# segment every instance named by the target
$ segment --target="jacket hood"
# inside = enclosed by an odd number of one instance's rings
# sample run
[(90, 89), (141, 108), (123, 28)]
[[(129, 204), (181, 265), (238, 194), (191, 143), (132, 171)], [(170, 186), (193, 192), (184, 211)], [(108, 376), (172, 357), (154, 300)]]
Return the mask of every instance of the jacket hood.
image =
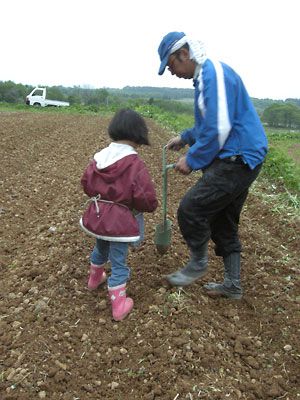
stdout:
[(133, 147), (127, 144), (124, 144), (112, 142), (110, 145), (94, 155), (94, 160), (96, 161), (97, 165), (97, 169), (101, 170), (115, 163), (126, 156), (132, 154), (137, 154), (137, 153)]
[(110, 145), (94, 155), (95, 167), (98, 173), (100, 173), (103, 179), (107, 182), (111, 182), (124, 173), (130, 164), (129, 160), (127, 156), (133, 155), (137, 155), (137, 153), (133, 147), (127, 144), (124, 144), (112, 142)]

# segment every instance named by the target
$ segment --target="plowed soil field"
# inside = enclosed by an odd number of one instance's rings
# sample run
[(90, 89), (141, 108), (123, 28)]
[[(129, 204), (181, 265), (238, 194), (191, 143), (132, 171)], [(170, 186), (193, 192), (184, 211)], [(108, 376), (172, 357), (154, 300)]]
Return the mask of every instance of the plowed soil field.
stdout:
[[(176, 211), (180, 198), (201, 173), (196, 172), (186, 177), (169, 170), (168, 195), (168, 216), (173, 222), (172, 245), (166, 254), (161, 255), (155, 250), (154, 235), (156, 225), (161, 222), (161, 204), (154, 214), (146, 214), (146, 241), (139, 251), (130, 251), (128, 263), (133, 270), (127, 293), (136, 301), (134, 309), (127, 319), (119, 323), (112, 321), (106, 286), (90, 293), (86, 287), (90, 252), (94, 240), (81, 231), (78, 222), (87, 200), (80, 187), (80, 177), (89, 160), (96, 151), (110, 143), (106, 132), (109, 117), (73, 115), (44, 112), (0, 113), (0, 228), (1, 238), (0, 263), (0, 400), (62, 399), (67, 400), (128, 400), (263, 399), (300, 400), (300, 347), (299, 343), (300, 303), (299, 278), (299, 222), (288, 215), (274, 213), (255, 190), (249, 196), (241, 218), (240, 232), (244, 250), (242, 254), (242, 281), (245, 294), (241, 301), (208, 298), (203, 291), (202, 284), (215, 279), (222, 279), (222, 262), (215, 256), (211, 244), (209, 272), (204, 279), (183, 290), (165, 287), (162, 281), (164, 275), (184, 265), (188, 258), (188, 251), (179, 233), (176, 221)], [(172, 134), (147, 119), (152, 146), (139, 150), (156, 183), (159, 200), (162, 194), (161, 149)], [(171, 153), (170, 160), (178, 155)]]

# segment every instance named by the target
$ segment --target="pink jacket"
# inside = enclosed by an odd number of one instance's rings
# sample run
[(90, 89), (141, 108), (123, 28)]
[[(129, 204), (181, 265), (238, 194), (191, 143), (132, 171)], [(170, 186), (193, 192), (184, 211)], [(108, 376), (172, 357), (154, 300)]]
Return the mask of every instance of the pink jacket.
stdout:
[[(134, 241), (139, 239), (139, 233), (137, 221), (134, 217), (133, 212), (153, 212), (158, 206), (154, 185), (145, 164), (139, 157), (133, 148), (128, 145), (112, 142), (110, 146), (95, 154), (94, 159), (87, 167), (81, 179), (81, 183), (84, 191), (91, 199), (91, 203), (80, 222), (83, 229), (94, 236), (105, 240), (114, 241), (127, 242)], [(98, 195), (98, 199), (94, 198)]]

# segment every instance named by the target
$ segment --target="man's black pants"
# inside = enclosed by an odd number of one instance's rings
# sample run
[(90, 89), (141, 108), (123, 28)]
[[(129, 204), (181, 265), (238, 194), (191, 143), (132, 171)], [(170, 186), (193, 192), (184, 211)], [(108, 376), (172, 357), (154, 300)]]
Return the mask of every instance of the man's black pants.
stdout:
[(181, 232), (188, 246), (192, 252), (196, 253), (199, 248), (211, 238), (215, 244), (215, 252), (217, 256), (226, 256), (234, 252), (241, 252), (241, 245), (238, 234), (238, 226), (241, 211), (248, 194), (249, 187), (257, 177), (260, 171), (262, 164), (258, 165), (253, 171), (239, 159), (233, 162), (228, 159), (223, 160), (217, 159), (207, 168), (203, 171), (203, 175), (197, 182), (185, 195), (181, 201), (178, 210), (178, 221)]

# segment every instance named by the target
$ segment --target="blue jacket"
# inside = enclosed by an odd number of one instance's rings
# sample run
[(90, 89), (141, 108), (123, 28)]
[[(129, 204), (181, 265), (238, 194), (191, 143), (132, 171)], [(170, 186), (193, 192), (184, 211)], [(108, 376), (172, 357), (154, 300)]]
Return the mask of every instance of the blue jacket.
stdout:
[(187, 164), (195, 171), (206, 167), (216, 158), (224, 158), (236, 155), (241, 155), (243, 160), (252, 169), (264, 161), (267, 151), (267, 139), (258, 115), (247, 92), (241, 79), (233, 69), (223, 63), (206, 59), (201, 68), (198, 76), (194, 81), (195, 92), (194, 107), (195, 124), (193, 128), (181, 132), (181, 139), (190, 146), (187, 156)]

